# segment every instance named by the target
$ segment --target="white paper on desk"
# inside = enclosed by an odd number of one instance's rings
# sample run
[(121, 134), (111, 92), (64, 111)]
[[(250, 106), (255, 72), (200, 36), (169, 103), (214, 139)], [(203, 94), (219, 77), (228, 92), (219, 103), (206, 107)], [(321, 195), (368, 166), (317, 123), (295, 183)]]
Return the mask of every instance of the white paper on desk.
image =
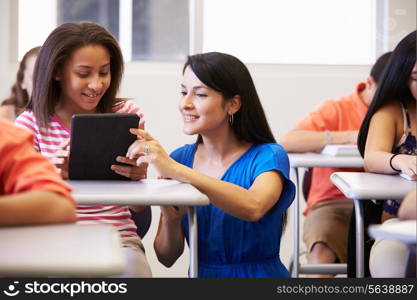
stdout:
[(359, 150), (358, 149), (356, 145), (344, 145), (330, 144), (332, 145), (327, 145), (322, 149), (321, 154), (335, 156), (360, 156)]
[(411, 181), (415, 181), (417, 179), (415, 179), (409, 175), (405, 173), (400, 173), (399, 175), (403, 178), (404, 178)]

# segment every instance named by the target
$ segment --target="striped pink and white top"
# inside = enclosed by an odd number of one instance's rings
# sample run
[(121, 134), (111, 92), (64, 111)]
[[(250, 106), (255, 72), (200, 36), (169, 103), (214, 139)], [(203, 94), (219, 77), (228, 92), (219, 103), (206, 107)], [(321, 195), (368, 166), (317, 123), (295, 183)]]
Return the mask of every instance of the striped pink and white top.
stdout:
[[(15, 120), (15, 124), (19, 127), (28, 129), (33, 132), (35, 137), (34, 144), (36, 149), (42, 153), (45, 157), (52, 158), (62, 143), (67, 142), (70, 138), (70, 130), (62, 122), (57, 115), (53, 115), (48, 125), (48, 130), (44, 129), (40, 130), (35, 117), (32, 111), (25, 111)], [(95, 205), (93, 206), (77, 206), (77, 222), (83, 224), (110, 224), (117, 227), (122, 238), (127, 237), (134, 237), (138, 238), (136, 231), (136, 226), (134, 222), (131, 218), (130, 212), (127, 206), (111, 206)], [(116, 113), (135, 113), (139, 115), (142, 121), (143, 115), (139, 107), (132, 100), (126, 100), (112, 110)]]

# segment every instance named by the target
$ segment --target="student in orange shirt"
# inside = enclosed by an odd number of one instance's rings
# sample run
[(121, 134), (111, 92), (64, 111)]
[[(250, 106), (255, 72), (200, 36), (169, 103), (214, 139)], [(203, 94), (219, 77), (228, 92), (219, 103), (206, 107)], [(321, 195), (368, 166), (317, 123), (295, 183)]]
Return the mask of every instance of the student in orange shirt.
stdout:
[(76, 221), (75, 210), (75, 204), (70, 194), (70, 189), (62, 180), (55, 170), (53, 165), (33, 148), (33, 135), (27, 131), (16, 127), (8, 121), (0, 119), (0, 226), (5, 226), (29, 224), (63, 223)]
[[(354, 92), (335, 100), (327, 100), (296, 125), (295, 129), (291, 130), (280, 139), (280, 144), (289, 152), (319, 152), (326, 144), (356, 144), (358, 130), (365, 115), (375, 92), (377, 84), (391, 53), (386, 53), (379, 58), (374, 65), (366, 82), (360, 82)], [(341, 171), (336, 168), (314, 168), (312, 172), (311, 186), (308, 196), (306, 209), (303, 214), (307, 216), (304, 223), (303, 238), (307, 248), (307, 262), (311, 264), (346, 262), (347, 250), (347, 235), (349, 219), (353, 205), (352, 201), (345, 198), (343, 194), (329, 181), (329, 176), (334, 172)], [(343, 171), (355, 171), (352, 169), (343, 169)], [(320, 275), (324, 277), (329, 275)]]

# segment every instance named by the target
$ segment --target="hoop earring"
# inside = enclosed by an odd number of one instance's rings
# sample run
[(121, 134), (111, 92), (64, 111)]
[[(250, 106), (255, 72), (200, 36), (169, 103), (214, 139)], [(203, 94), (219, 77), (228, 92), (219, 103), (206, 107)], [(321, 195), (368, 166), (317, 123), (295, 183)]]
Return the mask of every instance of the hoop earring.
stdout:
[(231, 126), (233, 126), (234, 120), (234, 114), (231, 114), (229, 117), (229, 122)]

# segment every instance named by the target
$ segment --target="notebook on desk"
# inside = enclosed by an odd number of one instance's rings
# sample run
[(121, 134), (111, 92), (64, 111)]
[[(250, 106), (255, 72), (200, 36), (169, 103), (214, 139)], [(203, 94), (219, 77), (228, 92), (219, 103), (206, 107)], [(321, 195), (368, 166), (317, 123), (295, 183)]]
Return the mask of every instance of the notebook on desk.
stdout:
[(359, 150), (358, 149), (356, 145), (344, 145), (330, 144), (332, 145), (327, 145), (322, 149), (321, 154), (335, 156), (360, 156)]
[(135, 114), (107, 113), (101, 114), (82, 114), (73, 116), (71, 122), (71, 138), (69, 164), (69, 179), (80, 180), (106, 180), (110, 179), (119, 180), (128, 178), (120, 175), (111, 170), (111, 165), (115, 164), (124, 165), (116, 161), (116, 156), (125, 156), (130, 145), (136, 140), (136, 136), (130, 133), (129, 129), (138, 127), (140, 118)]

